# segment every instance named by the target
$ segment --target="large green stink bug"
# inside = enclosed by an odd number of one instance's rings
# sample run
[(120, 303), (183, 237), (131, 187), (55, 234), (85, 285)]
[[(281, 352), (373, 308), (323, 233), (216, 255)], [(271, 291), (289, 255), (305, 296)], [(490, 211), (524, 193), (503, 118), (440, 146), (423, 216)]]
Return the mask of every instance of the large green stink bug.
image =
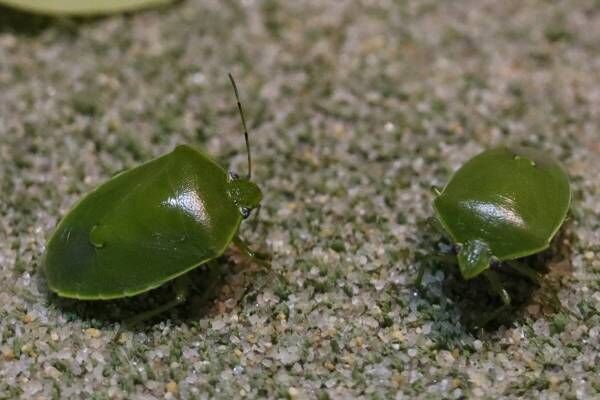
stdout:
[(531, 149), (510, 149), (502, 147), (485, 151), (471, 159), (460, 168), (434, 200), (436, 216), (443, 229), (457, 245), (459, 270), (465, 280), (482, 274), (487, 278), (493, 288), (500, 296), (506, 306), (510, 305), (510, 297), (500, 284), (496, 273), (489, 267), (492, 263), (506, 261), (518, 272), (530, 277), (536, 277), (536, 273), (523, 264), (510, 261), (545, 250), (565, 219), (570, 205), (571, 195), (568, 176), (559, 164), (546, 155)]
[[(86, 300), (105, 300), (133, 296), (157, 287), (221, 255), (232, 242), (249, 256), (255, 255), (238, 236), (239, 225), (261, 201), (262, 195), (258, 186), (251, 181), (251, 160), (247, 129), (236, 85), (230, 75), (243, 125), (248, 157), (248, 174), (245, 178), (227, 172), (207, 155), (188, 146), (182, 145), (165, 155), (117, 175), (88, 194), (64, 217), (48, 241), (43, 264), (49, 288), (60, 296)], [(150, 317), (184, 301), (187, 293), (186, 284), (175, 284), (176, 295), (173, 301), (144, 315)]]

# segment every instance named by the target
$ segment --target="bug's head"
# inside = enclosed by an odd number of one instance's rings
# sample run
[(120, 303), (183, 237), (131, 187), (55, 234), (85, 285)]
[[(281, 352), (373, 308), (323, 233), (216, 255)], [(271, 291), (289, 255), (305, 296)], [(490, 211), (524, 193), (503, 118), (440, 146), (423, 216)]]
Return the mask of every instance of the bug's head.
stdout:
[(463, 244), (458, 254), (459, 268), (464, 279), (468, 280), (478, 275), (490, 267), (492, 259), (492, 254), (488, 244), (481, 240), (475, 239), (474, 240), (470, 240)]
[(247, 151), (248, 167), (248, 173), (246, 177), (240, 177), (231, 172), (227, 190), (230, 197), (239, 209), (243, 217), (247, 218), (252, 210), (260, 206), (262, 198), (262, 193), (259, 187), (251, 181), (252, 173), (252, 165), (250, 147), (246, 122), (242, 106), (240, 101), (238, 89), (233, 76), (229, 74), (229, 78), (233, 88), (242, 124)]
[(244, 177), (238, 177), (234, 174), (230, 174), (230, 179), (228, 183), (228, 189), (227, 189), (229, 196), (239, 209), (241, 214), (245, 219), (249, 216), (251, 211), (259, 206), (262, 199), (262, 193), (259, 187), (255, 183)]

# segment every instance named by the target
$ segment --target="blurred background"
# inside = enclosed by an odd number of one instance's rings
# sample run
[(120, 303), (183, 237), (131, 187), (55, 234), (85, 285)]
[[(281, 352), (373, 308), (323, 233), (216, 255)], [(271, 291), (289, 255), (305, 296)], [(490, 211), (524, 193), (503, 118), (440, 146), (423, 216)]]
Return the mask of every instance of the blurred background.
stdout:
[[(70, 10), (0, 7), (0, 399), (328, 398), (593, 398), (600, 393), (600, 201), (600, 2), (593, 0), (553, 1), (364, 1), (184, 0), (126, 10)], [(193, 301), (113, 341), (122, 315), (160, 304), (170, 291), (161, 289), (135, 299), (103, 304), (64, 301), (49, 293), (39, 268), (45, 242), (59, 220), (81, 196), (118, 172), (172, 150), (180, 142), (203, 148), (227, 169), (245, 172), (246, 150), (227, 72), (235, 75), (251, 130), (255, 180), (266, 195), (258, 222), (243, 225), (241, 234), (256, 248), (273, 255), (272, 268), (285, 279), (244, 272), (252, 266), (233, 250), (219, 261), (218, 287), (208, 302)], [(440, 264), (426, 273), (422, 292), (411, 286), (417, 270), (444, 240), (428, 230), (427, 218), (433, 215), (431, 185), (443, 186), (454, 170), (481, 150), (498, 145), (528, 145), (546, 152), (564, 165), (572, 179), (573, 205), (567, 230), (542, 261), (550, 289), (515, 282), (519, 308), (494, 329), (473, 332), (466, 321), (471, 310), (490, 311), (498, 300), (486, 293), (484, 281), (461, 282), (454, 269)], [(543, 298), (557, 294), (563, 307), (549, 307)], [(195, 279), (205, 281), (209, 272), (197, 271)]]

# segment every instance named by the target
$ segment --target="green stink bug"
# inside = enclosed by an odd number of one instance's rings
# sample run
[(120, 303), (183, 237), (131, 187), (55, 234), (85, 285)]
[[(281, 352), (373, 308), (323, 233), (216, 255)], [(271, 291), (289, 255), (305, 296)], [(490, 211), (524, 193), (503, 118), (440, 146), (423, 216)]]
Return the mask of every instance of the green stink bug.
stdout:
[[(86, 300), (105, 300), (133, 296), (157, 287), (221, 255), (231, 242), (250, 256), (255, 256), (238, 235), (240, 224), (261, 201), (262, 194), (258, 186), (251, 181), (251, 159), (247, 128), (235, 81), (230, 76), (243, 126), (248, 158), (248, 176), (242, 177), (227, 172), (207, 155), (183, 144), (167, 154), (127, 171), (122, 172), (83, 197), (61, 221), (47, 243), (43, 264), (49, 288), (60, 296)], [(141, 319), (145, 319), (183, 302), (187, 294), (186, 285), (179, 283), (175, 285), (176, 299), (156, 310), (145, 313)]]
[[(570, 205), (571, 195), (568, 176), (558, 163), (537, 151), (530, 149), (510, 149), (502, 147), (485, 151), (465, 163), (454, 175), (442, 191), (437, 193), (434, 203), (436, 216), (443, 229), (458, 246), (458, 265), (464, 279), (470, 279), (481, 274), (487, 278), (493, 288), (500, 296), (506, 306), (510, 305), (510, 297), (500, 284), (495, 272), (490, 267), (491, 263), (508, 261), (534, 254), (546, 249), (565, 219)], [(518, 272), (533, 278), (538, 275), (524, 265), (512, 262), (512, 266)]]

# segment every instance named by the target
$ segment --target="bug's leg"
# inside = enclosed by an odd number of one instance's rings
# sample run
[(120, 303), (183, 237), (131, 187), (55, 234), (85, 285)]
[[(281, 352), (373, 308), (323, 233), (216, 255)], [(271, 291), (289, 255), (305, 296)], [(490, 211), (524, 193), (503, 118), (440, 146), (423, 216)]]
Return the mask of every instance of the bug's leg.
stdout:
[(245, 241), (238, 236), (234, 236), (232, 241), (235, 246), (247, 256), (252, 260), (264, 267), (269, 267), (270, 265), (268, 261), (269, 259), (268, 255), (262, 253), (256, 252), (249, 247)]
[[(444, 264), (453, 265), (459, 264), (457, 259), (456, 256), (457, 255), (440, 252), (427, 256), (427, 260), (430, 261)], [(415, 278), (414, 285), (418, 287), (421, 287), (422, 280), (425, 272), (427, 268), (427, 263), (423, 262), (419, 268), (417, 273), (417, 277)]]
[(492, 289), (500, 298), (505, 305), (511, 305), (511, 297), (501, 283), (497, 273), (492, 270), (487, 270), (483, 272), (483, 276), (487, 279)]
[[(445, 264), (456, 265), (458, 261), (455, 254), (450, 254), (442, 251), (438, 251), (433, 254), (427, 256), (427, 260), (433, 262)], [(447, 234), (439, 220), (435, 217), (428, 217), (427, 220), (427, 225), (435, 232), (439, 234), (445, 238), (448, 238), (448, 234)], [(417, 273), (417, 276), (414, 283), (417, 288), (421, 286), (423, 276), (426, 268), (426, 264), (424, 262), (420, 267)], [(437, 187), (432, 186), (431, 190), (436, 196), (441, 193)]]
[(487, 279), (493, 292), (495, 292), (499, 296), (503, 303), (503, 305), (497, 308), (490, 314), (482, 318), (478, 322), (478, 326), (482, 328), (495, 319), (500, 315), (510, 308), (511, 304), (511, 298), (509, 294), (500, 282), (500, 280), (496, 272), (492, 270), (488, 269), (483, 272), (483, 276)]
[(259, 221), (259, 216), (261, 209), (262, 205), (260, 204), (259, 204), (256, 209), (256, 211), (253, 218), (253, 229), (256, 229)]
[(417, 288), (421, 288), (422, 284), (422, 280), (426, 269), (427, 267), (426, 263), (423, 262), (420, 266), (417, 273), (417, 277), (415, 279), (414, 284)]
[(247, 271), (252, 273), (261, 272), (267, 272), (267, 278), (264, 283), (257, 288), (251, 290), (252, 286), (248, 287), (241, 297), (241, 299), (245, 299), (251, 292), (259, 292), (270, 283), (276, 280), (286, 285), (290, 284), (284, 275), (272, 269), (269, 261), (270, 257), (265, 254), (254, 252), (239, 236), (235, 236), (233, 240), (234, 245), (254, 261), (258, 263), (262, 267), (259, 270)]
[(445, 238), (448, 238), (448, 235), (444, 229), (443, 226), (439, 220), (435, 217), (430, 217), (425, 221), (427, 221), (427, 225), (435, 232), (441, 235)]
[[(544, 287), (544, 282), (539, 272), (525, 264), (521, 262), (513, 260), (506, 263), (511, 267), (512, 270), (525, 277), (535, 284), (540, 287)], [(555, 309), (576, 317), (577, 319), (577, 315), (574, 312), (563, 305), (556, 290), (543, 290), (542, 293), (543, 299)]]
[(433, 261), (445, 264), (453, 265), (457, 265), (458, 261), (456, 256), (457, 255), (439, 252), (438, 253), (431, 255), (430, 258)]
[(539, 273), (532, 268), (527, 265), (523, 263), (518, 261), (513, 260), (511, 261), (507, 261), (507, 263), (512, 270), (528, 279), (539, 286), (541, 286), (541, 277)]
[(176, 279), (173, 284), (174, 299), (154, 309), (146, 311), (124, 321), (124, 325), (130, 327), (134, 327), (139, 324), (165, 312), (183, 303), (187, 300), (189, 293), (189, 287), (190, 285), (189, 278), (185, 275)]

